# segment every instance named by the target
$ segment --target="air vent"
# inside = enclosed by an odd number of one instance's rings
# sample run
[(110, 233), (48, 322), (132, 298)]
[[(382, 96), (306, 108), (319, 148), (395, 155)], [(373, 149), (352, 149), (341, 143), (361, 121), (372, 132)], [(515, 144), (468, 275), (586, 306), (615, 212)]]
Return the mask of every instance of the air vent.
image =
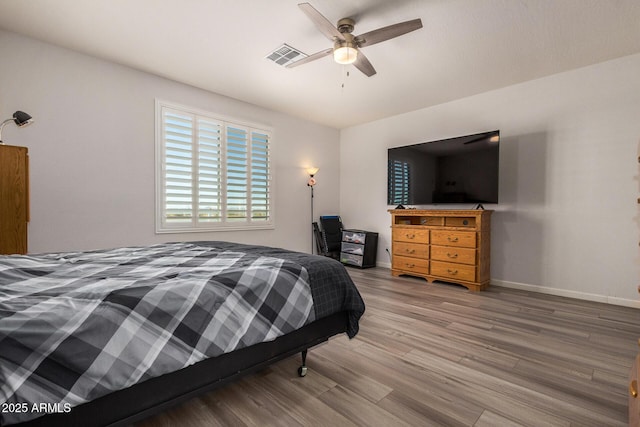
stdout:
[(304, 58), (308, 56), (302, 52), (284, 43), (283, 45), (274, 50), (273, 52), (266, 56), (266, 58), (282, 66), (285, 66), (291, 63), (299, 60)]

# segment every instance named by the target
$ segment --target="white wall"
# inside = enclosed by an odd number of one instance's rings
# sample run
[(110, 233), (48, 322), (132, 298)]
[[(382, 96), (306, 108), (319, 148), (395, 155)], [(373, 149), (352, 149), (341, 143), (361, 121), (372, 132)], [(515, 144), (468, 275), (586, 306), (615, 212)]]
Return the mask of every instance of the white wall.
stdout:
[[(433, 107), (346, 129), (341, 132), (341, 214), (347, 226), (380, 232), (378, 264), (389, 267), (390, 261), (385, 249), (390, 247), (390, 217), (386, 203), (386, 148), (497, 129), (501, 130), (500, 204), (486, 207), (496, 210), (492, 222), (492, 283), (496, 284), (624, 305), (638, 305), (639, 261), (640, 219), (636, 202), (639, 192), (638, 156), (640, 137), (640, 54), (619, 59), (493, 91)], [(456, 206), (470, 210), (474, 206)]]
[[(34, 124), (22, 130), (10, 124), (3, 131), (4, 143), (29, 147), (31, 166), (31, 222), (29, 228), (29, 252), (78, 250), (181, 240), (226, 240), (278, 246), (307, 252), (311, 250), (310, 197), (305, 168), (312, 165), (320, 168), (315, 196), (315, 215), (339, 212), (339, 197), (336, 191), (339, 181), (339, 131), (115, 64), (0, 30), (0, 117), (7, 118), (16, 110), (26, 111), (35, 118)], [(162, 99), (231, 117), (261, 123), (274, 129), (274, 171), (276, 230), (155, 235), (154, 126), (154, 98)]]
[[(340, 213), (347, 226), (380, 231), (379, 265), (389, 266), (390, 229), (386, 201), (386, 148), (495, 129), (501, 129), (501, 204), (494, 207), (492, 250), (492, 283), (633, 306), (637, 299), (640, 223), (636, 201), (640, 190), (637, 158), (640, 142), (640, 55), (635, 55), (343, 130), (342, 132), (17, 35), (0, 31), (0, 118), (9, 117), (17, 108), (31, 114), (37, 122), (24, 129), (6, 125), (2, 136), (6, 143), (29, 147), (31, 158), (31, 216), (29, 244), (31, 252), (77, 250), (175, 240), (218, 239), (280, 246), (303, 251), (311, 250), (309, 193), (304, 166), (320, 166), (315, 196), (315, 215)], [(276, 229), (265, 231), (158, 235), (154, 234), (154, 98), (159, 98), (271, 126), (275, 129), (275, 193)]]

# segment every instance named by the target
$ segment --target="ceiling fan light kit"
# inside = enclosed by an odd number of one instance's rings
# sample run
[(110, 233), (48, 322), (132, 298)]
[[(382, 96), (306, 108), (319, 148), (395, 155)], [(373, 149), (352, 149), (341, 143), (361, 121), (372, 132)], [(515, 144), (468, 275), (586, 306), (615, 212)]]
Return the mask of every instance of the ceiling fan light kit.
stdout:
[(355, 46), (350, 45), (347, 43), (340, 44), (340, 42), (337, 42), (333, 52), (334, 59), (338, 64), (347, 65), (351, 64), (355, 62), (357, 58), (358, 52)]
[(361, 50), (362, 47), (368, 46), (391, 39), (423, 27), (420, 19), (415, 19), (381, 28), (356, 36), (352, 34), (356, 22), (350, 18), (341, 18), (335, 26), (319, 12), (308, 3), (300, 3), (299, 7), (316, 26), (318, 30), (334, 43), (333, 48), (326, 49), (286, 65), (287, 68), (295, 67), (332, 54), (335, 62), (346, 65), (352, 64), (368, 77), (377, 74), (375, 69)]

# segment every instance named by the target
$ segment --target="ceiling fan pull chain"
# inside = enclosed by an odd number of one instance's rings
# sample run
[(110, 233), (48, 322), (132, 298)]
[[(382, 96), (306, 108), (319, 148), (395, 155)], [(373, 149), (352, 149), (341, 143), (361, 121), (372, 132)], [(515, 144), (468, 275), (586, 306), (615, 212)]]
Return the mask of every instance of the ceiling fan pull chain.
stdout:
[(341, 84), (342, 94), (344, 94), (344, 91), (346, 80), (350, 75), (350, 73), (346, 65), (342, 67), (345, 72), (345, 75)]

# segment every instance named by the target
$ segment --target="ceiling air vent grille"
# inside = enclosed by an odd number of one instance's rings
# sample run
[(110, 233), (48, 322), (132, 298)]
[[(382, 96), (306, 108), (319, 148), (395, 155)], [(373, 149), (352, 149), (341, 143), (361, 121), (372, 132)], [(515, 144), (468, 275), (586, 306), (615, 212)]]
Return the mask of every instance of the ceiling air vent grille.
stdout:
[(273, 52), (266, 56), (266, 58), (282, 66), (285, 66), (291, 63), (299, 60), (304, 58), (308, 56), (302, 52), (284, 43), (283, 45), (274, 50)]

